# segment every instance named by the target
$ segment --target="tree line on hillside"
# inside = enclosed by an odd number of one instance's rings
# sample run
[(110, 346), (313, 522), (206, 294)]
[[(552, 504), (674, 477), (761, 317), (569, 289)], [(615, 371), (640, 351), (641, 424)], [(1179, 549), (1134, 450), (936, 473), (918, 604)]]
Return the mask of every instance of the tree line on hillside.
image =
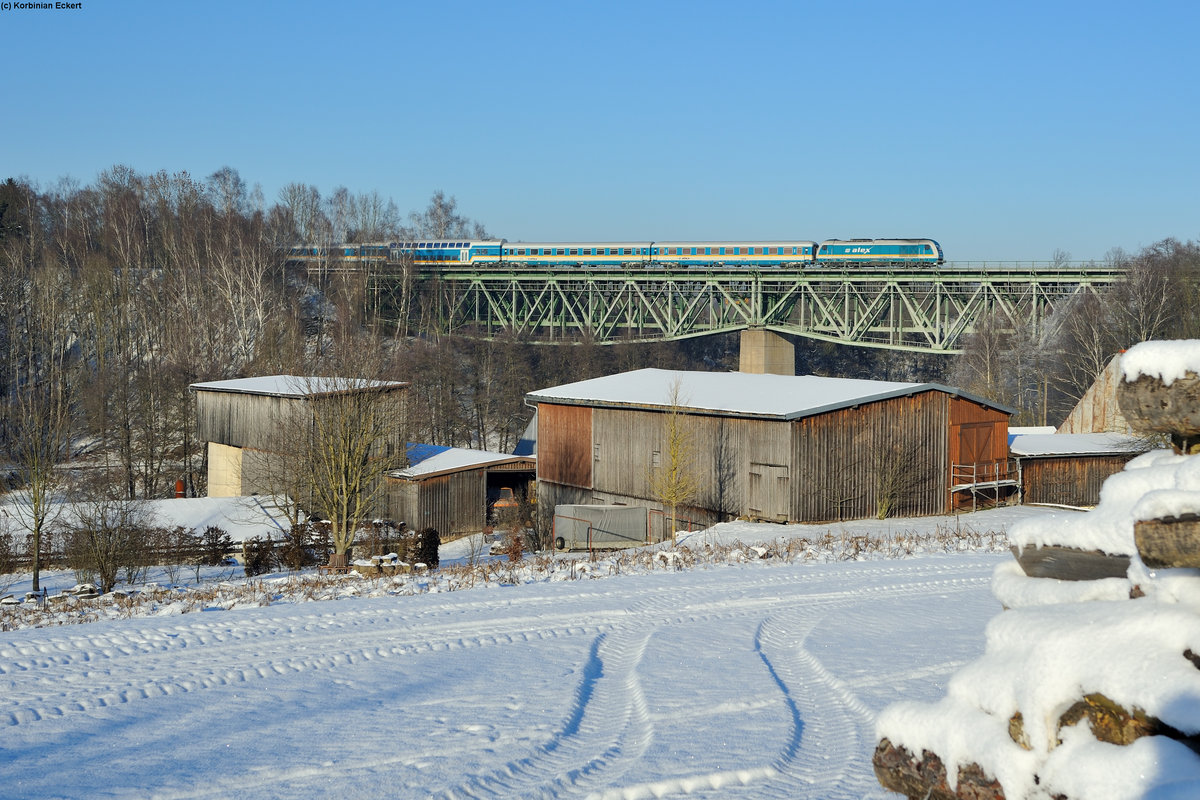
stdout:
[(296, 244), (405, 237), (487, 236), (483, 226), (459, 213), (455, 199), (435, 192), (427, 208), (401, 219), (392, 202), (339, 189), (325, 199), (311, 185), (291, 184), (269, 205), (229, 167), (200, 181), (185, 173), (143, 173), (116, 165), (87, 186), (64, 181), (46, 190), (12, 177), (0, 185), (0, 259), (6, 279), (0, 283), (0, 446), (7, 458), (6, 485), (22, 489), (23, 524), (38, 541), (54, 504), (64, 498), (135, 499), (170, 496), (178, 479), (186, 482), (189, 494), (204, 495), (205, 447), (197, 440), (194, 399), (187, 387), (198, 382), (265, 374), (342, 375), (411, 381), (407, 440), (510, 451), (533, 414), (523, 403), (524, 393), (543, 386), (651, 364), (666, 366), (696, 366), (682, 348), (669, 344), (635, 347), (530, 347), (517, 340), (479, 342), (434, 335), (402, 335), (372, 325), (363, 275), (340, 271), (309, 270), (288, 264), (285, 255)]
[[(955, 359), (948, 379), (955, 385), (1018, 410), (1013, 425), (1058, 425), (1106, 367), (1114, 355), (1144, 340), (1200, 338), (1200, 317), (1194, 312), (1200, 299), (1200, 243), (1167, 238), (1132, 254), (1116, 248), (1106, 256), (1106, 263), (1121, 270), (1122, 278), (1095, 291), (1080, 291), (1057, 304), (1039, 326), (1028, 323), (1015, 327), (1001, 311), (984, 318), (962, 343), (962, 354)], [(1069, 256), (1059, 252), (1055, 260), (1065, 262)]]
[[(192, 383), (254, 375), (283, 374), (366, 377), (410, 381), (406, 439), (435, 444), (511, 451), (532, 416), (523, 395), (538, 388), (646, 366), (698, 369), (736, 369), (737, 336), (647, 345), (532, 345), (514, 338), (478, 341), (441, 334), (431, 325), (376, 325), (363, 272), (295, 266), (285, 256), (293, 245), (407, 238), (488, 237), (485, 227), (461, 213), (454, 198), (437, 191), (425, 208), (402, 217), (392, 200), (339, 188), (327, 197), (305, 183), (288, 184), (271, 204), (229, 167), (200, 180), (185, 173), (144, 173), (116, 165), (87, 186), (65, 180), (47, 189), (11, 177), (0, 186), (0, 258), (6, 279), (0, 283), (0, 447), (8, 458), (7, 486), (22, 489), (28, 527), (36, 541), (54, 503), (64, 497), (135, 499), (169, 496), (181, 478), (192, 495), (205, 494), (205, 449), (197, 436)], [(797, 343), (799, 372), (892, 380), (951, 382), (1022, 411), (1021, 421), (1055, 420), (1079, 396), (1112, 353), (1146, 337), (1197, 335), (1194, 314), (1199, 245), (1166, 240), (1134, 255), (1111, 255), (1127, 271), (1125, 280), (1096, 294), (1079, 294), (1056, 309), (1046, 326), (1010, 332), (1004, 319), (988, 319), (966, 342), (962, 358), (890, 353), (816, 343)], [(419, 321), (426, 313), (418, 292), (406, 299), (407, 317)]]

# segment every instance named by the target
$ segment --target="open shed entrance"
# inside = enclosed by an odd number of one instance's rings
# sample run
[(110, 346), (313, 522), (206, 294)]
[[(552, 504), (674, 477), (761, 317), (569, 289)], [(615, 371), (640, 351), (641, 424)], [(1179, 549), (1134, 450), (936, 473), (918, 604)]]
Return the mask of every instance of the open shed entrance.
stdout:
[(486, 486), (486, 504), (485, 517), (489, 524), (502, 524), (505, 509), (516, 509), (518, 505), (526, 499), (533, 496), (535, 489), (536, 469), (509, 465), (501, 465), (488, 469), (485, 476)]

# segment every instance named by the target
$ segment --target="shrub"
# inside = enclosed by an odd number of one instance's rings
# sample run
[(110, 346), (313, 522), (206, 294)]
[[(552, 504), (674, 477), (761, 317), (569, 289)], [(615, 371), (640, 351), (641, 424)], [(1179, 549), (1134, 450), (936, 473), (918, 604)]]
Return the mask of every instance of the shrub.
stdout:
[(293, 526), (285, 536), (278, 548), (279, 558), (283, 565), (290, 570), (297, 571), (318, 563), (314, 550), (315, 531), (307, 523), (300, 523)]
[(514, 527), (503, 538), (499, 552), (506, 556), (509, 562), (519, 562), (523, 559), (524, 551), (524, 535), (518, 528)]
[(231, 536), (219, 526), (208, 526), (200, 536), (201, 561), (206, 566), (220, 566), (226, 562), (229, 552), (233, 547)]
[(415, 561), (423, 563), (431, 570), (437, 569), (439, 565), (439, 557), (440, 535), (437, 530), (429, 526), (419, 533), (419, 542)]
[(244, 567), (245, 575), (249, 577), (272, 571), (276, 568), (277, 560), (274, 541), (267, 539), (263, 539), (259, 537), (253, 537), (243, 541)]

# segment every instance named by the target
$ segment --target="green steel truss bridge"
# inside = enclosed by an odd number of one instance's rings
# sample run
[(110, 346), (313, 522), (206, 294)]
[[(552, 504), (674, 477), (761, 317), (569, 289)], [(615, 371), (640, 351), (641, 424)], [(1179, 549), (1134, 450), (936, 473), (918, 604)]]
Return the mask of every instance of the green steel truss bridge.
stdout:
[(1043, 323), (1053, 304), (1120, 279), (1121, 270), (1094, 264), (946, 264), (935, 270), (783, 268), (776, 270), (655, 268), (573, 269), (522, 268), (512, 263), (497, 264), (494, 269), (451, 265), (438, 269), (404, 269), (395, 263), (342, 263), (339, 268), (365, 272), (379, 320), (418, 325), (414, 301), (419, 302), (428, 325), (442, 332), (487, 339), (505, 336), (546, 343), (590, 340), (599, 343), (664, 341), (753, 329), (851, 345), (932, 353), (958, 353), (962, 340), (984, 316), (1000, 311), (1012, 326)]

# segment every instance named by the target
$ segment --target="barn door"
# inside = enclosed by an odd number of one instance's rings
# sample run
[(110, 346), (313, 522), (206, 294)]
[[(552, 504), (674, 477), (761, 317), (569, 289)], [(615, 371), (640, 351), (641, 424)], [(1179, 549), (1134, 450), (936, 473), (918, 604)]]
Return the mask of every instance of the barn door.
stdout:
[(960, 431), (959, 464), (973, 464), (992, 461), (992, 438), (994, 427), (992, 423), (962, 424)]
[(789, 487), (788, 468), (784, 466), (756, 463), (750, 463), (747, 503), (750, 515), (765, 520), (785, 522), (788, 518), (790, 492)]

